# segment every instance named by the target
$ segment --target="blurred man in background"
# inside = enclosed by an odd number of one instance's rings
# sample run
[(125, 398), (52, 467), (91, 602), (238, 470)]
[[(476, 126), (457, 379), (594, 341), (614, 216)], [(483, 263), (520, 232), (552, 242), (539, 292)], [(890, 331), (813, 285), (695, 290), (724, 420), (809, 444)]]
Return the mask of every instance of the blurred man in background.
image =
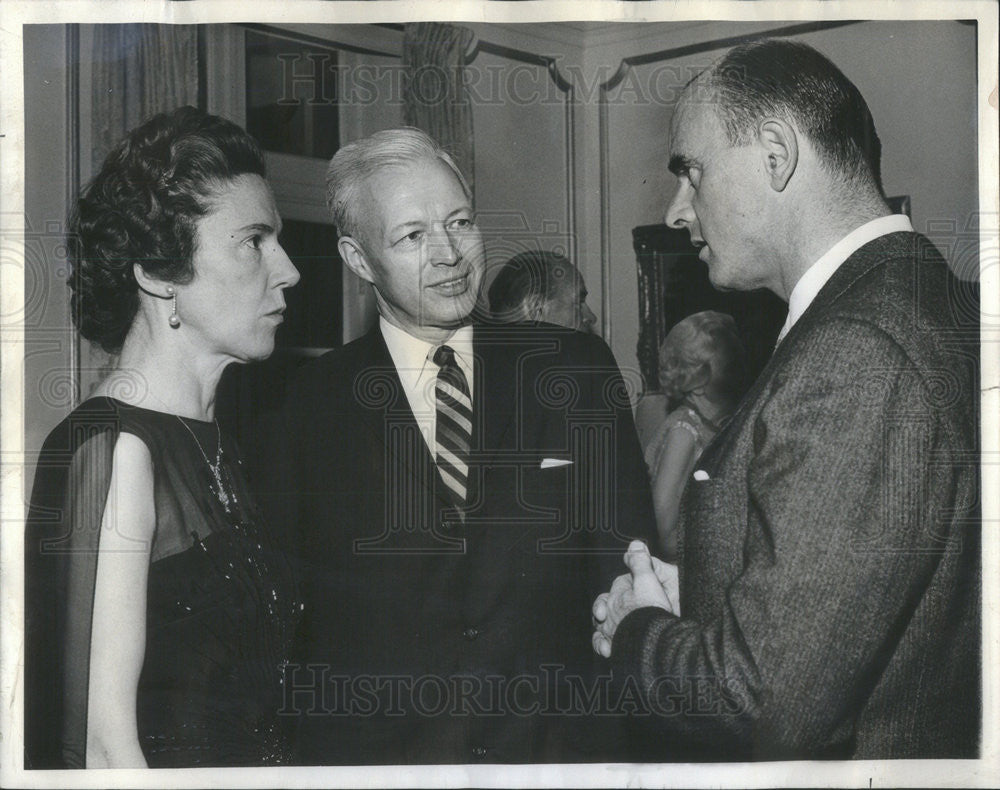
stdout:
[(586, 332), (594, 331), (596, 316), (586, 302), (588, 291), (582, 276), (570, 260), (558, 253), (542, 251), (531, 251), (517, 254), (503, 265), (493, 280), (488, 292), (491, 313), (498, 320), (505, 323), (524, 322), (544, 322)]

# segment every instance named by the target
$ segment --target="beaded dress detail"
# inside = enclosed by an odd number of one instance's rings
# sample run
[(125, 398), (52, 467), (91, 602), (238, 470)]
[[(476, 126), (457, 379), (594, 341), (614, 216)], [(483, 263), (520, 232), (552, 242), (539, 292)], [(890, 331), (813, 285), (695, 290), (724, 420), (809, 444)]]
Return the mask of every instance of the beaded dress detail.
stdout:
[[(137, 713), (140, 744), (150, 767), (261, 765), (286, 763), (290, 752), (285, 732), (291, 718), (278, 715), (283, 703), (283, 673), (301, 606), (283, 534), (264, 523), (248, 488), (238, 450), (216, 424), (138, 408), (105, 397), (87, 400), (50, 435), (43, 450), (34, 487), (26, 541), (26, 764), (35, 767), (84, 767), (86, 751), (87, 673), (91, 612), (101, 518), (109, 487), (113, 449), (119, 432), (136, 434), (148, 447), (153, 461), (156, 526), (151, 550), (147, 592), (146, 651), (138, 686)], [(207, 463), (203, 448), (210, 448), (215, 467)]]

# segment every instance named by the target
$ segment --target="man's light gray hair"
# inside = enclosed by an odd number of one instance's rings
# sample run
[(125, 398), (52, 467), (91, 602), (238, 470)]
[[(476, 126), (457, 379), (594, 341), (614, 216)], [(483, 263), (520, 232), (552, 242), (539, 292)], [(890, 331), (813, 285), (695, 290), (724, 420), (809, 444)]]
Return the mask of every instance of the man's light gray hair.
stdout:
[(386, 168), (397, 167), (428, 159), (439, 159), (455, 174), (467, 198), (472, 199), (471, 191), (465, 177), (452, 157), (426, 133), (413, 127), (402, 127), (377, 132), (340, 148), (332, 158), (326, 173), (326, 193), (327, 205), (340, 235), (357, 236), (361, 220), (358, 212), (365, 184), (369, 178)]

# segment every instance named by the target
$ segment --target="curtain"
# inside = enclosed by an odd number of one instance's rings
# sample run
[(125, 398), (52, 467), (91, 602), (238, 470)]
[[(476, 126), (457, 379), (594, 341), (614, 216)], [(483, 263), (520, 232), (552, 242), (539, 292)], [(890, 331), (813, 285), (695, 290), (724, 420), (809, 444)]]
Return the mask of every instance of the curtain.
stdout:
[[(197, 27), (193, 25), (124, 24), (101, 24), (94, 26), (92, 62), (90, 174), (97, 174), (109, 151), (130, 131), (152, 115), (186, 105), (198, 105), (198, 62)], [(79, 390), (85, 397), (114, 366), (115, 358), (107, 354), (97, 345), (80, 339)], [(86, 161), (87, 152), (80, 151), (80, 161)]]
[(474, 151), (472, 111), (464, 81), (465, 55), (473, 38), (473, 32), (469, 29), (448, 24), (431, 22), (405, 24), (403, 49), (404, 81), (404, 119), (407, 124), (421, 129), (437, 141), (456, 161), (474, 193)]
[(197, 27), (193, 25), (122, 24), (95, 26), (94, 38), (92, 90), (92, 172), (96, 173), (110, 149), (129, 131), (154, 114), (198, 103), (198, 64)]

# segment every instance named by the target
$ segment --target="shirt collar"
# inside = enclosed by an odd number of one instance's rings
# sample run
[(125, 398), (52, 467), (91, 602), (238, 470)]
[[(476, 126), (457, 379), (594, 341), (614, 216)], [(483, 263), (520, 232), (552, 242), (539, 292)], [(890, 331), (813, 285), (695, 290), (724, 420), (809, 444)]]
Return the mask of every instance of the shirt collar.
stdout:
[(445, 344), (452, 348), (456, 356), (456, 360), (466, 376), (471, 396), (473, 377), (473, 329), (471, 325), (459, 327), (444, 344), (434, 344), (415, 337), (380, 316), (379, 323), (380, 329), (402, 384), (407, 391), (419, 391), (427, 376), (436, 376), (438, 368), (432, 359), (435, 350), (441, 345)]
[(841, 239), (808, 268), (798, 281), (789, 296), (788, 313), (785, 323), (778, 337), (779, 343), (809, 306), (822, 288), (844, 262), (855, 252), (866, 244), (882, 236), (896, 232), (912, 232), (913, 228), (910, 219), (904, 215), (894, 214), (870, 221), (853, 230)]

